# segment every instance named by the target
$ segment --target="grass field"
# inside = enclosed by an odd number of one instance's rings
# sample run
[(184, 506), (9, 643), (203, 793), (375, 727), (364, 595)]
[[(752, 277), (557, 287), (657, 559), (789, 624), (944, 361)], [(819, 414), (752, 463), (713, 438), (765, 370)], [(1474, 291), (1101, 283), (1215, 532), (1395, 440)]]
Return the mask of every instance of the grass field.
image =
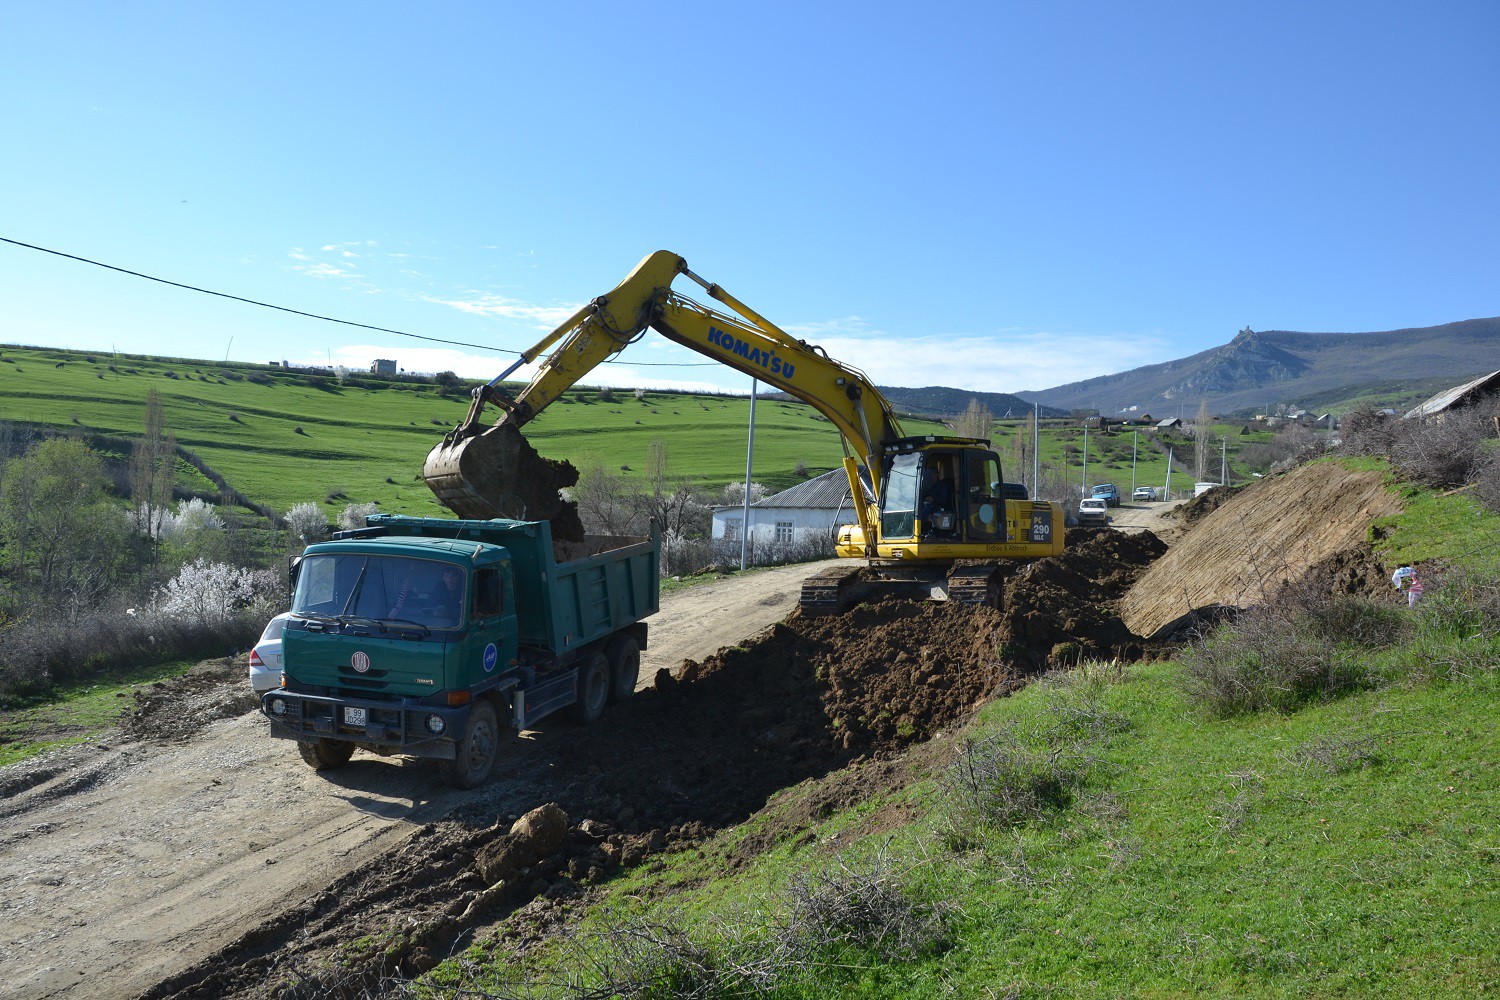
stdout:
[[(0, 347), (0, 418), (128, 437), (142, 433), (146, 393), (154, 388), (161, 396), (167, 429), (240, 492), (281, 512), (305, 501), (326, 502), (331, 515), (348, 503), (376, 501), (387, 511), (431, 516), (443, 513), (419, 476), (426, 454), (467, 411), (467, 397), (441, 397), (432, 385), (377, 383), (381, 388), (341, 385), (335, 380), (310, 380), (275, 368), (107, 355), (26, 347)], [(643, 400), (617, 389), (614, 402), (601, 401), (593, 389), (578, 389), (552, 405), (528, 426), (528, 436), (543, 455), (569, 460), (581, 469), (600, 463), (631, 478), (644, 477), (651, 441), (665, 440), (670, 473), (713, 489), (744, 477), (749, 400), (742, 398), (650, 392)], [(838, 434), (828, 422), (807, 405), (760, 400), (757, 405), (755, 479), (775, 490), (802, 480), (794, 471), (801, 462), (812, 475), (838, 466), (842, 457)], [(940, 424), (909, 420), (908, 433), (942, 433)]]
[(0, 768), (28, 759), (46, 751), (98, 739), (114, 730), (136, 706), (131, 695), (157, 681), (182, 674), (194, 665), (188, 660), (143, 666), (111, 678), (52, 690), (43, 698), (17, 704), (0, 704)]
[[(307, 500), (326, 504), (331, 517), (349, 503), (378, 502), (385, 511), (431, 516), (443, 513), (419, 476), (427, 452), (468, 410), (467, 396), (443, 396), (430, 384), (358, 380), (353, 385), (264, 366), (97, 354), (30, 347), (0, 349), (0, 418), (129, 437), (142, 433), (146, 394), (154, 388), (162, 398), (166, 427), (245, 497), (282, 512)], [(666, 441), (670, 474), (712, 490), (743, 478), (749, 400), (737, 397), (651, 392), (641, 399), (621, 389), (607, 402), (592, 388), (568, 392), (528, 426), (527, 435), (544, 456), (569, 460), (581, 470), (599, 466), (643, 482), (652, 440)], [(805, 404), (762, 399), (757, 404), (755, 479), (774, 491), (799, 483), (799, 463), (812, 475), (837, 467), (843, 456), (837, 432), (821, 415)], [(1191, 441), (1139, 432), (1134, 481), (1139, 485), (1165, 485), (1167, 442), (1176, 444), (1173, 490), (1191, 489)], [(1127, 492), (1131, 484), (1132, 432), (1116, 430), (1109, 434), (1089, 433), (1088, 484), (1112, 482)], [(1081, 426), (1043, 421), (1041, 456), (1083, 482)], [(1267, 430), (1241, 436), (1237, 425), (1215, 427), (1228, 441), (1236, 482), (1250, 474), (1234, 460), (1239, 446), (1271, 437)], [(1019, 423), (996, 422), (992, 440), (1006, 462)], [(179, 486), (212, 492), (203, 475), (182, 462)], [(903, 426), (909, 434), (953, 433), (932, 421), (908, 419)], [(1218, 479), (1217, 448), (1209, 477)], [(1021, 479), (1020, 470), (1007, 468), (1007, 479)]]
[[(1112, 483), (1128, 496), (1134, 485), (1161, 488), (1166, 487), (1168, 446), (1173, 448), (1172, 492), (1192, 491), (1193, 441), (1179, 434), (1156, 432), (1149, 428), (1131, 429), (1112, 428), (1106, 435), (1090, 430), (1087, 442), (1088, 449), (1087, 482), (1089, 488), (1102, 483)], [(1041, 429), (1041, 460), (1056, 467), (1066, 467), (1071, 487), (1082, 486), (1085, 474), (1083, 463), (1084, 432), (1076, 423), (1043, 421)], [(1220, 474), (1219, 438), (1227, 438), (1232, 480), (1240, 484), (1250, 478), (1251, 470), (1238, 460), (1239, 449), (1247, 444), (1269, 441), (1274, 432), (1260, 428), (1241, 435), (1241, 425), (1215, 424), (1213, 434), (1213, 443), (1208, 480), (1218, 481)], [(1015, 454), (1015, 436), (1026, 433), (1026, 424), (1006, 421), (996, 424), (992, 439), (1004, 462)], [(1019, 479), (1019, 470), (1007, 468), (1007, 478)], [(1029, 442), (1025, 454), (1031, 455)]]

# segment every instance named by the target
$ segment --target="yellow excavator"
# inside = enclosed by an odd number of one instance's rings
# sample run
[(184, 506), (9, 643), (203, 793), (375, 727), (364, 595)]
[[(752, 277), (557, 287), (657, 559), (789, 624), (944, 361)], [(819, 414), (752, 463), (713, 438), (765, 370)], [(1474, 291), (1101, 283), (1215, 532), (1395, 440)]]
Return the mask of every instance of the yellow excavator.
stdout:
[[(694, 274), (680, 255), (661, 250), (646, 257), (614, 290), (589, 302), (490, 382), (475, 389), (469, 413), (427, 456), (423, 477), (441, 502), (463, 518), (552, 517), (557, 487), (570, 481), (552, 476), (560, 464), (538, 459), (519, 429), (583, 377), (652, 328), (670, 340), (770, 384), (814, 407), (840, 430), (855, 522), (839, 529), (837, 554), (867, 565), (825, 571), (804, 583), (801, 606), (806, 613), (833, 613), (874, 594), (888, 592), (998, 606), (1006, 566), (1062, 552), (1065, 527), (1061, 505), (1006, 495), (999, 458), (984, 439), (904, 435), (890, 404), (862, 372), (828, 357), (823, 349), (792, 337), (718, 286)], [(717, 311), (673, 291), (670, 284), (682, 274), (738, 315)], [(514, 397), (501, 388), (501, 380), (550, 351), (528, 386)], [(505, 412), (492, 427), (479, 422), (489, 403)]]

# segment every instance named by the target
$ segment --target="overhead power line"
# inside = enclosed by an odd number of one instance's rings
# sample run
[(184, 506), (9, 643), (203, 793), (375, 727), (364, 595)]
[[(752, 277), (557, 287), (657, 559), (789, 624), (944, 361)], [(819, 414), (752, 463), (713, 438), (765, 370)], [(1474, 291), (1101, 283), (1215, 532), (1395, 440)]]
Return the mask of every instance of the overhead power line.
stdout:
[[(357, 322), (305, 311), (174, 281), (52, 249), (0, 236), (1, 242), (84, 263), (177, 288), (327, 322), (396, 335), (424, 341), (471, 348), (516, 356), (520, 356), (525, 352), (417, 334), (406, 331)], [(698, 367), (714, 366), (716, 362), (682, 363), (607, 361), (603, 364), (624, 364), (639, 367)]]

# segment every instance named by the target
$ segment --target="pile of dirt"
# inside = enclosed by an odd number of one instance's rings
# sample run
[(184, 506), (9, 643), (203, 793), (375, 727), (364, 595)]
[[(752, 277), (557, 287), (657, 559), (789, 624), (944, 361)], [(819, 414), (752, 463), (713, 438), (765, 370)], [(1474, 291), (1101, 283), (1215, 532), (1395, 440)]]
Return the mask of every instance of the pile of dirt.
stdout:
[(240, 716), (257, 708), (259, 700), (246, 681), (247, 667), (243, 659), (227, 657), (201, 662), (184, 674), (166, 681), (160, 681), (133, 694), (137, 705), (120, 727), (129, 735), (140, 740), (158, 742), (181, 742), (212, 721)]
[(1011, 656), (1034, 667), (1050, 662), (1076, 662), (1078, 657), (1135, 659), (1140, 655), (1143, 641), (1122, 622), (1115, 607), (1149, 565), (1168, 549), (1151, 531), (1129, 534), (1105, 528), (1075, 528), (1068, 532), (1065, 553), (1027, 565), (1006, 584), (1002, 628)]
[(1193, 525), (1221, 506), (1240, 492), (1245, 486), (1217, 486), (1191, 499), (1172, 508), (1164, 516), (1178, 520), (1184, 527)]
[(1400, 499), (1385, 489), (1380, 471), (1354, 471), (1335, 461), (1320, 461), (1259, 481), (1225, 498), (1142, 576), (1120, 603), (1120, 617), (1131, 630), (1143, 635), (1165, 637), (1203, 609), (1241, 608), (1258, 603), (1286, 583), (1297, 581), (1313, 571), (1329, 576), (1338, 588), (1347, 592), (1378, 592), (1386, 577), (1368, 544), (1371, 521), (1400, 512)]

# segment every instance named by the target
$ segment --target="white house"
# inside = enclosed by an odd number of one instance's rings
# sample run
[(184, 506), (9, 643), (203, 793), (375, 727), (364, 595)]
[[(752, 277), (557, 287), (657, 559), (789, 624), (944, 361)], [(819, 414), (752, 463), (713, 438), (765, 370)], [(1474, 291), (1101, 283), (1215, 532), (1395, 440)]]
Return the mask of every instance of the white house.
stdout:
[[(836, 526), (853, 523), (857, 520), (850, 497), (848, 477), (841, 467), (753, 503), (749, 507), (751, 539), (757, 546), (780, 546), (800, 541), (806, 533), (828, 536)], [(740, 538), (745, 512), (743, 506), (716, 507), (712, 514), (711, 537), (716, 540), (736, 541)]]

